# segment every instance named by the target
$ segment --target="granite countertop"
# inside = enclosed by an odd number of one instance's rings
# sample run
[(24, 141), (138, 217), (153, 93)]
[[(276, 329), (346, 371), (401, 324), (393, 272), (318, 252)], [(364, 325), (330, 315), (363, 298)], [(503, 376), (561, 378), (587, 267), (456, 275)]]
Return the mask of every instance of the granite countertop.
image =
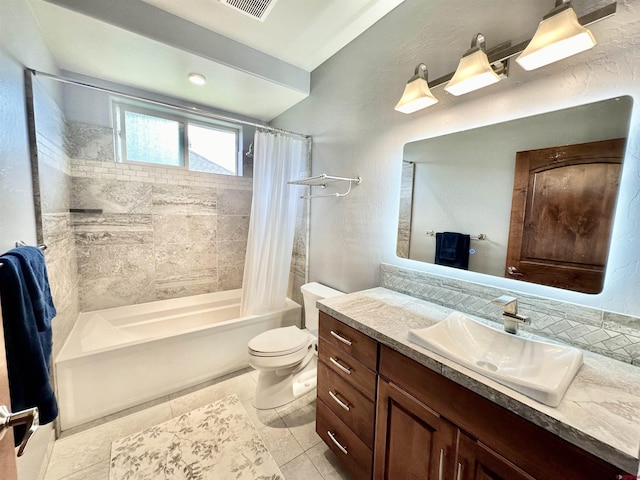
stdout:
[[(569, 387), (558, 408), (549, 407), (409, 341), (408, 336), (409, 329), (428, 327), (445, 318), (454, 310), (384, 288), (375, 288), (318, 301), (319, 309), (350, 326), (465, 387), (627, 472), (635, 474), (640, 472), (640, 368), (607, 357), (584, 351), (584, 364)], [(551, 342), (547, 339), (527, 334), (527, 336)], [(478, 319), (485, 323), (497, 325), (486, 320)]]

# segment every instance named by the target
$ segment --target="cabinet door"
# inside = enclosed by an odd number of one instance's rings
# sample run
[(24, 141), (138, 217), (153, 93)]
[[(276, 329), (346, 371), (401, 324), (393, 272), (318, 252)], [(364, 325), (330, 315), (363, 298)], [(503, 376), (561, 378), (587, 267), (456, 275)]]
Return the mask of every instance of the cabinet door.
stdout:
[(515, 465), (480, 442), (476, 441), (460, 431), (458, 431), (457, 451), (456, 462), (456, 475), (455, 480), (536, 480)]
[(442, 480), (452, 478), (447, 473), (453, 471), (453, 458), (456, 428), (425, 405), (396, 386), (380, 378), (378, 391), (376, 435), (374, 458), (374, 479), (403, 480), (423, 479)]

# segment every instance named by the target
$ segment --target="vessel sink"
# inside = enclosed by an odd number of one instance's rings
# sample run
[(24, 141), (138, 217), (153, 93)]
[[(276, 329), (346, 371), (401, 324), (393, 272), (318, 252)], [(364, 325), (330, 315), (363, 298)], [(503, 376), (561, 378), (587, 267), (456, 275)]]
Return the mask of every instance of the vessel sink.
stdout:
[(576, 348), (543, 342), (504, 332), (474, 320), (459, 312), (454, 312), (444, 320), (428, 328), (409, 330), (409, 340), (463, 366), (492, 379), (539, 402), (554, 407), (559, 405), (569, 385), (583, 363), (582, 351)]

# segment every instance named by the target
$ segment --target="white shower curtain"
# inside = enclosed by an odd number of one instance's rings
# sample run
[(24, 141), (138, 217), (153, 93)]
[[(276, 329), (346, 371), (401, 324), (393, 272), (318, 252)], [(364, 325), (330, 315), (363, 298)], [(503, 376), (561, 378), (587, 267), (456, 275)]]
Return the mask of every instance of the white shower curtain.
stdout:
[(283, 308), (286, 300), (296, 220), (296, 211), (304, 187), (286, 184), (290, 180), (300, 178), (306, 169), (308, 143), (306, 139), (261, 131), (256, 131), (254, 140), (253, 197), (244, 272), (241, 308), (241, 315), (260, 314)]

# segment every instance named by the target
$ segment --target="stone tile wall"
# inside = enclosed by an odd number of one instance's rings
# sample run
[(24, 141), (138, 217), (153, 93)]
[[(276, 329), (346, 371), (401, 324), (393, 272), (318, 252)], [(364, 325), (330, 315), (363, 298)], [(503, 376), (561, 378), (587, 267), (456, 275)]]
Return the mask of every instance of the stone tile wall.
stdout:
[[(117, 163), (113, 161), (113, 136), (111, 129), (75, 123), (70, 125), (68, 137), (72, 176), (71, 209), (100, 209), (103, 213), (73, 213), (72, 221), (77, 247), (81, 310), (85, 311), (203, 293), (241, 288), (252, 199), (252, 178), (192, 172), (177, 168)], [(306, 277), (306, 232), (309, 224), (305, 203), (301, 199), (290, 279), (290, 297), (302, 304), (299, 288)]]
[(401, 184), (398, 227), (397, 246), (396, 253), (398, 257), (405, 258), (409, 258), (409, 254), (412, 214), (413, 189), (415, 169), (415, 164), (410, 162), (403, 162), (402, 167)]
[[(299, 199), (298, 207), (296, 217), (296, 223), (291, 265), (288, 290), (287, 296), (299, 304), (304, 306), (304, 303), (300, 287), (307, 282), (308, 278), (307, 272), (308, 258), (308, 246), (310, 229), (309, 220), (310, 199)], [(309, 161), (305, 175), (311, 176), (311, 166)]]
[(502, 308), (491, 303), (493, 299), (505, 294), (518, 298), (518, 311), (531, 318), (531, 325), (520, 328), (551, 339), (557, 340), (625, 362), (640, 366), (640, 318), (629, 316), (508, 290), (386, 264), (381, 264), (381, 286), (441, 305), (501, 323)]
[(33, 138), (31, 147), (34, 170), (38, 175), (35, 183), (36, 199), (38, 243), (47, 245), (45, 255), (51, 289), (57, 311), (57, 315), (53, 321), (53, 347), (52, 358), (56, 357), (74, 325), (79, 311), (78, 282), (76, 259), (76, 248), (69, 214), (71, 177), (70, 161), (66, 152), (65, 133), (66, 125), (63, 113), (42, 86), (36, 80), (33, 84), (33, 96), (28, 98), (33, 114), (30, 120), (34, 124), (35, 144)]
[(72, 219), (78, 251), (81, 309), (85, 311), (237, 288), (241, 288), (252, 195), (252, 179), (184, 171), (180, 169), (122, 164), (89, 159), (72, 158), (72, 172), (71, 207), (75, 209), (100, 209), (102, 213), (74, 213)]

